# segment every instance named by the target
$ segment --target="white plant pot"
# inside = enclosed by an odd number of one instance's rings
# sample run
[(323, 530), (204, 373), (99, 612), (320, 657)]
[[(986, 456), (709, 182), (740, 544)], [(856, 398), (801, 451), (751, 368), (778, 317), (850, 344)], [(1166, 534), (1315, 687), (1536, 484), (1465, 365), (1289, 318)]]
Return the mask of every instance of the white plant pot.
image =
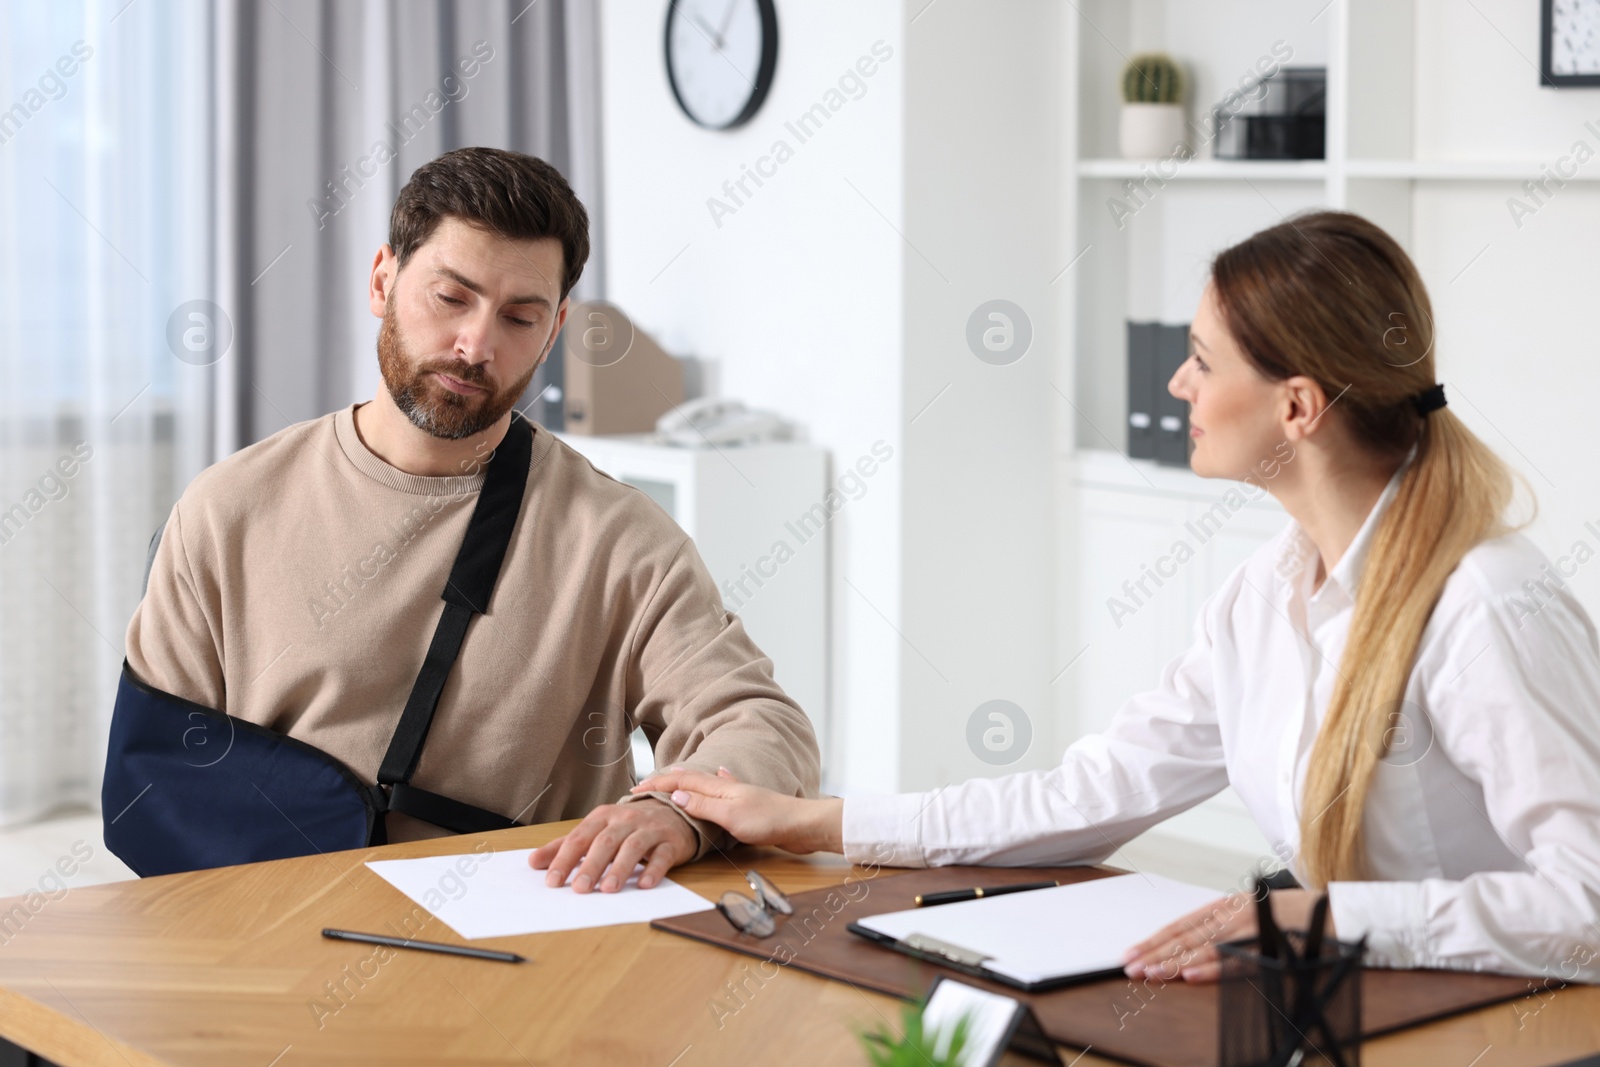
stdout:
[(1123, 103), (1120, 119), (1119, 141), (1122, 157), (1133, 159), (1160, 159), (1181, 153), (1186, 145), (1186, 131), (1183, 105), (1175, 103)]

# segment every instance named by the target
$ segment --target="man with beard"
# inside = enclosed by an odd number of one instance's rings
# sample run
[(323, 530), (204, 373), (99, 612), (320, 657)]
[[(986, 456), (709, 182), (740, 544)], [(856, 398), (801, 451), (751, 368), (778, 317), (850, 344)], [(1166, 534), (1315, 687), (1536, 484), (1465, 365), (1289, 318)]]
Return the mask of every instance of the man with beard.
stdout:
[[(383, 384), (373, 400), (288, 428), (210, 467), (186, 489), (166, 524), (145, 595), (127, 630), (127, 669), (144, 685), (307, 742), (373, 784), (441, 614), (440, 597), (496, 449), (520, 416), (512, 408), (555, 343), (588, 252), (588, 214), (559, 173), (538, 158), (472, 147), (448, 153), (416, 171), (393, 206), (389, 241), (375, 255), (369, 283)], [(629, 734), (642, 726), (660, 762), (729, 773), (796, 796), (815, 795), (819, 776), (818, 748), (807, 717), (775, 684), (768, 661), (727, 611), (689, 538), (640, 491), (613, 481), (536, 425), (523, 499), (491, 599), (470, 627), (441, 692), (412, 784), (524, 824), (585, 817), (578, 829), (530, 858), (552, 884), (616, 892), (642, 862), (641, 887), (656, 885), (670, 867), (702, 855), (722, 834), (657, 797), (630, 803)], [(439, 835), (438, 827), (391, 811), (386, 817), (389, 840)]]

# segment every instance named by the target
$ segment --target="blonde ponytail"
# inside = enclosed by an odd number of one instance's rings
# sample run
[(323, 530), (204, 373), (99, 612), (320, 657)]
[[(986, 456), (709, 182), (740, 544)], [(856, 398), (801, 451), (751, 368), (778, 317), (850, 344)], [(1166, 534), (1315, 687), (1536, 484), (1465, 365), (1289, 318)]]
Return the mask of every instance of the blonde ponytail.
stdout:
[(1511, 500), (1512, 483), (1508, 468), (1458, 419), (1445, 408), (1427, 416), (1415, 456), (1377, 530), (1363, 570), (1338, 678), (1312, 750), (1304, 791), (1301, 827), (1301, 868), (1313, 885), (1367, 877), (1362, 829), (1363, 803), (1392, 731), (1402, 727), (1402, 702), (1422, 635), (1446, 581), (1466, 553), (1479, 542), (1504, 532), (1502, 517)]

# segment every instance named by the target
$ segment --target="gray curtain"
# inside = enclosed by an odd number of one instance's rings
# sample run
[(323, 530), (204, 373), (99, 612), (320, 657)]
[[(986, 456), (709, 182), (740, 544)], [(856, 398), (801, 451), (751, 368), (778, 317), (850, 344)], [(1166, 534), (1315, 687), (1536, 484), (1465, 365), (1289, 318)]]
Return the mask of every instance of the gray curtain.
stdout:
[[(240, 0), (211, 9), (213, 109), (209, 119), (213, 298), (232, 322), (234, 347), (214, 368), (210, 436), (216, 459), (294, 423), (372, 396), (380, 384), (374, 350), (377, 322), (367, 307), (366, 286), (372, 258), (387, 236), (388, 213), (399, 189), (419, 165), (457, 146), (486, 145), (537, 154), (562, 170), (591, 213), (593, 253), (574, 299), (602, 296), (597, 13), (587, 0)], [(530, 387), (522, 410), (547, 425), (558, 419), (559, 404), (538, 397), (560, 374), (559, 352)]]

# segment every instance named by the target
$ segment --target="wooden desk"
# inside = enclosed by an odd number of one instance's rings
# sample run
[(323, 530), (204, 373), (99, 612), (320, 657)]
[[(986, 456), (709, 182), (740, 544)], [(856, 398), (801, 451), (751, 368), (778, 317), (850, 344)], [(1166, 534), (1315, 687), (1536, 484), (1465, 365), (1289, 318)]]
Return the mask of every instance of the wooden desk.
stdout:
[[(766, 982), (750, 978), (755, 961), (638, 925), (473, 942), (523, 952), (532, 962), (517, 966), (399, 951), (386, 964), (372, 964), (372, 947), (320, 938), (323, 926), (379, 931), (413, 913), (413, 903), (362, 866), (366, 860), (470, 851), (483, 836), (500, 849), (534, 847), (574, 825), (565, 823), (70, 890), (6, 930), (0, 950), (0, 1035), (65, 1067), (225, 1064), (231, 1067), (588, 1064), (694, 1067), (698, 1065), (865, 1064), (855, 1033), (900, 1019), (898, 1001), (787, 968)], [(1441, 1063), (1462, 1067), (1559, 1063), (1600, 1047), (1600, 987), (1568, 989), (1518, 1007), (1526, 1016), (1504, 1004), (1375, 1042), (1363, 1048), (1366, 1065)], [(743, 885), (741, 870), (755, 865), (787, 891), (837, 884), (848, 871), (840, 857), (794, 857), (767, 850), (742, 850), (678, 870), (672, 877), (709, 898)], [(435, 920), (418, 935), (443, 942), (460, 940)], [(1062, 1061), (1087, 1066), (1108, 1061), (1066, 1050)], [(728, 986), (745, 982), (742, 1007)], [(333, 999), (328, 985), (343, 980), (346, 992)], [(1, 917), (20, 898), (0, 902)]]

